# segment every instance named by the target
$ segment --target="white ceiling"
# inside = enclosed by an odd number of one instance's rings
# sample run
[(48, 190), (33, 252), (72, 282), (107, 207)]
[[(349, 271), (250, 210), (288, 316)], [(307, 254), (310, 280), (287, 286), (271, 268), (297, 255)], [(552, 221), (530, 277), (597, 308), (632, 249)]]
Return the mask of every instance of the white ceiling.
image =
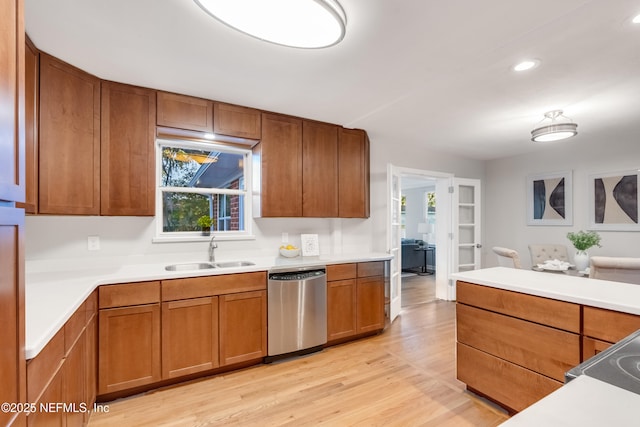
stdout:
[[(265, 43), (235, 31), (207, 16), (192, 0), (25, 0), (26, 31), (37, 47), (104, 79), (176, 92), (366, 129), (373, 143), (380, 141), (417, 146), (479, 159), (497, 158), (543, 149), (530, 141), (530, 131), (543, 117), (545, 110), (561, 109), (578, 124), (579, 139), (613, 138), (618, 131), (626, 135), (636, 135), (640, 121), (640, 24), (629, 23), (640, 11), (639, 0), (446, 0), (340, 0), (348, 17), (345, 40), (333, 48), (314, 50), (293, 49)], [(525, 58), (541, 59), (540, 67), (520, 74), (510, 70), (513, 65)]]

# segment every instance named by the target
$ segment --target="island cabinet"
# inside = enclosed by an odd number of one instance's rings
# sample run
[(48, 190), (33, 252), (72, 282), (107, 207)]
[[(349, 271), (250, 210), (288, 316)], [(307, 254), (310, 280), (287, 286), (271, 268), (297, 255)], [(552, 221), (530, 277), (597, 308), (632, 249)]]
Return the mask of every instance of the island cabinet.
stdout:
[[(33, 412), (29, 413), (27, 420), (29, 426), (82, 426), (87, 424), (96, 395), (95, 382), (96, 335), (91, 328), (95, 328), (97, 294), (93, 293), (74, 313), (71, 317), (36, 357), (27, 362), (27, 401), (35, 405)], [(64, 408), (58, 406), (65, 404)]]
[(208, 133), (213, 133), (213, 101), (188, 96), (165, 92), (157, 92), (157, 125)]
[(581, 309), (580, 305), (458, 281), (457, 286), (456, 324), (457, 328), (457, 378), (466, 384), (469, 389), (487, 397), (514, 412), (520, 411), (562, 386), (565, 372), (581, 362), (580, 345)]
[(384, 262), (380, 261), (373, 262), (327, 265), (327, 343), (335, 343), (358, 336), (381, 331), (385, 326), (384, 303)]
[(66, 214), (99, 215), (100, 208), (100, 79), (42, 52), (40, 56), (39, 158), (38, 187), (39, 204), (38, 211), (45, 214)]
[(153, 216), (155, 212), (155, 148), (156, 94), (154, 90), (105, 81), (102, 83), (101, 136), (101, 174), (100, 185), (101, 215), (118, 215)]
[(161, 369), (160, 324), (160, 281), (100, 286), (99, 290), (98, 375), (98, 395), (119, 391), (149, 384), (160, 381), (162, 376)]
[(636, 330), (640, 329), (640, 316), (631, 314), (613, 311), (596, 307), (584, 306), (583, 311), (583, 361), (606, 349), (611, 345), (621, 340)]

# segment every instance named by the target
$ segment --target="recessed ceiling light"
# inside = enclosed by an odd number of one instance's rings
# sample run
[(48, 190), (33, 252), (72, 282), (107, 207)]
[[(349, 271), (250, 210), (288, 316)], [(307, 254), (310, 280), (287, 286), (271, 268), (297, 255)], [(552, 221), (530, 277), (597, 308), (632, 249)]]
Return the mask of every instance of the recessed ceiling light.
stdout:
[(540, 61), (536, 59), (532, 59), (530, 60), (526, 60), (519, 63), (514, 66), (513, 69), (515, 71), (524, 71), (532, 69), (537, 67), (540, 63)]
[(635, 16), (632, 20), (633, 23), (636, 24), (640, 24), (640, 15), (636, 15), (638, 16)]
[(340, 4), (334, 0), (194, 0), (203, 10), (216, 19), (237, 30), (259, 39), (281, 45), (302, 48), (320, 48), (332, 46), (340, 42), (344, 37), (346, 29), (346, 16)]

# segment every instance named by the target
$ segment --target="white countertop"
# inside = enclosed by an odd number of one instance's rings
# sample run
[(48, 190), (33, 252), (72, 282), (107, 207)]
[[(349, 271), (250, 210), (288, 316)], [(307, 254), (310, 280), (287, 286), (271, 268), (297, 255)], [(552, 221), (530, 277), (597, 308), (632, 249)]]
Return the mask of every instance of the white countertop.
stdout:
[[(277, 267), (302, 267), (306, 266), (389, 260), (393, 256), (383, 253), (368, 253), (364, 254), (324, 255), (317, 257), (308, 257), (286, 258), (281, 257), (241, 258), (256, 264), (244, 267), (174, 272), (166, 271), (165, 266), (172, 263), (164, 262), (143, 263), (120, 266), (103, 266), (96, 268), (81, 268), (58, 271), (27, 271), (25, 288), (26, 324), (25, 350), (27, 360), (35, 357), (61, 328), (92, 292), (100, 285), (214, 275), (264, 271)], [(233, 261), (224, 259), (219, 261)]]
[(538, 427), (543, 426), (564, 427), (637, 426), (639, 421), (637, 411), (640, 406), (640, 395), (628, 391), (587, 376), (581, 375), (559, 389), (512, 417), (500, 425), (506, 427)]
[(453, 279), (538, 296), (638, 315), (640, 315), (640, 285), (609, 281), (577, 276), (572, 276), (559, 272), (541, 272), (503, 267), (490, 268), (451, 274)]

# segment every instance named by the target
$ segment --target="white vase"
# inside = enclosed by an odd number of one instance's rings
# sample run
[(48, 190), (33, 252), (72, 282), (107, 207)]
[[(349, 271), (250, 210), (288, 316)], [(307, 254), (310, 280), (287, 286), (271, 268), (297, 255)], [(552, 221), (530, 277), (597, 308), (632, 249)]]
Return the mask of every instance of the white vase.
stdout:
[(575, 267), (577, 271), (582, 271), (586, 270), (589, 266), (589, 256), (587, 252), (578, 250), (575, 255), (574, 258)]

